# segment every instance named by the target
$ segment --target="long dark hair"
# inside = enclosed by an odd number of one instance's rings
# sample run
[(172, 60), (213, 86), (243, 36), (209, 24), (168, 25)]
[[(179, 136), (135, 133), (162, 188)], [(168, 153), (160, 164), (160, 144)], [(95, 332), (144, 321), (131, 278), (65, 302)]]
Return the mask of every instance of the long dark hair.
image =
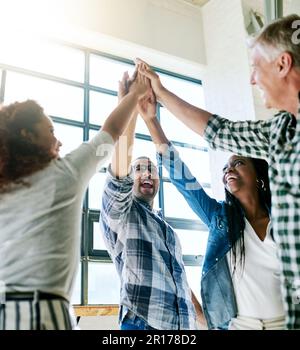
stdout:
[[(228, 221), (228, 231), (230, 244), (232, 248), (230, 253), (232, 254), (233, 270), (233, 274), (236, 270), (237, 252), (238, 250), (240, 253), (240, 264), (243, 271), (245, 260), (244, 231), (245, 227), (245, 218), (243, 209), (240, 203), (237, 198), (233, 195), (225, 188), (225, 194), (226, 210)], [(260, 203), (270, 212), (271, 210), (271, 195), (269, 183), (268, 170), (268, 164), (265, 160), (253, 158), (247, 158), (251, 161), (255, 169), (258, 183), (258, 190)]]
[(23, 129), (35, 134), (35, 130), (36, 124), (40, 122), (45, 116), (42, 107), (32, 100), (28, 100), (24, 102), (16, 102), (0, 109), (0, 193), (9, 191), (13, 184), (18, 184), (29, 185), (23, 182), (23, 178), (32, 174), (48, 165), (53, 157), (49, 154), (49, 150), (35, 144), (21, 134)]

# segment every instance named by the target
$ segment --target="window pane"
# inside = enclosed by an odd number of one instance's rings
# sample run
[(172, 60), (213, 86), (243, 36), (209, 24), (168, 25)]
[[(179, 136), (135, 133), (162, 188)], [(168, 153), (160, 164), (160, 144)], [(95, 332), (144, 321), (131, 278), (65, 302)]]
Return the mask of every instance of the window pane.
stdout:
[(91, 91), (90, 94), (90, 123), (98, 125), (103, 125), (104, 122), (112, 111), (114, 110), (118, 103), (118, 101), (117, 97), (112, 95)]
[(89, 263), (88, 280), (88, 304), (119, 304), (120, 296), (120, 282), (114, 264), (109, 263), (91, 262)]
[(89, 184), (89, 208), (99, 210), (100, 208), (100, 204), (103, 191), (103, 187), (107, 176), (105, 173), (97, 173), (97, 174), (93, 176)]
[(49, 43), (39, 40), (22, 42), (18, 41), (15, 46), (13, 41), (4, 42), (4, 47), (1, 48), (0, 53), (0, 62), (5, 64), (19, 67), (63, 78), (80, 82), (84, 82), (84, 75), (85, 59), (83, 51), (53, 43)]
[(8, 72), (5, 93), (5, 104), (17, 101), (22, 101), (28, 99), (36, 100), (44, 108), (45, 113), (53, 116), (76, 120), (79, 121), (83, 121), (83, 89), (55, 82), (37, 78), (35, 78), (18, 73)]
[(164, 86), (178, 96), (184, 100), (198, 107), (204, 108), (205, 104), (204, 103), (204, 97), (202, 85), (188, 81), (178, 78), (159, 73), (160, 78)]
[[(210, 183), (211, 181), (209, 158), (208, 152), (205, 152), (190, 148), (187, 148), (176, 146), (182, 160), (187, 166), (194, 177), (201, 183)], [(163, 176), (169, 177), (167, 172), (163, 166)]]
[(62, 157), (69, 153), (78, 147), (83, 141), (83, 129), (78, 127), (71, 126), (59, 123), (54, 123), (54, 129), (56, 138), (62, 142), (62, 146), (60, 149), (60, 156)]
[(186, 163), (190, 170), (193, 175), (198, 179), (201, 184), (201, 182), (210, 183), (211, 181), (210, 174), (209, 157), (208, 152), (201, 152), (201, 151), (189, 148), (177, 147), (183, 161)]
[(158, 192), (154, 199), (153, 209), (157, 210), (161, 209), (159, 205), (159, 195)]
[(168, 139), (173, 141), (177, 141), (181, 142), (195, 145), (203, 147), (208, 147), (207, 142), (199, 135), (191, 130), (181, 122), (165, 108), (160, 108), (160, 113), (161, 123), (162, 127), (165, 132)]
[(80, 263), (75, 281), (75, 285), (74, 286), (72, 295), (71, 300), (71, 304), (81, 304), (81, 265)]
[(203, 255), (205, 254), (208, 236), (208, 231), (204, 231), (188, 230), (175, 229), (176, 232), (180, 240), (182, 248), (182, 253), (185, 255)]
[(131, 76), (134, 70), (134, 66), (97, 55), (90, 55), (90, 84), (96, 86), (97, 86), (111, 90), (118, 91), (118, 83), (122, 78), (124, 72), (128, 71), (129, 75)]
[(107, 250), (103, 239), (103, 234), (101, 231), (99, 222), (93, 222), (93, 249), (98, 250)]
[(146, 135), (150, 135), (149, 131), (144, 121), (141, 116), (138, 116), (137, 120), (136, 129), (136, 133), (144, 134)]
[(134, 142), (133, 155), (132, 159), (134, 160), (139, 157), (142, 156), (144, 156), (149, 157), (154, 164), (157, 164), (156, 157), (156, 150), (154, 144), (150, 141), (139, 139), (136, 138)]
[(176, 189), (171, 183), (164, 182), (164, 200), (165, 216), (167, 217), (171, 217), (187, 219), (194, 219), (199, 220), (198, 216), (195, 214), (186, 202), (183, 197)]
[[(89, 118), (90, 123), (102, 126), (104, 122), (110, 114), (116, 107), (118, 103), (118, 97), (113, 95), (92, 91), (90, 91), (90, 120)], [(139, 116), (137, 119), (136, 129), (135, 132), (137, 133), (149, 135), (148, 129), (143, 119)]]
[(186, 272), (187, 278), (189, 285), (197, 299), (201, 304), (200, 287), (200, 282), (202, 267), (200, 266), (185, 266), (185, 270)]

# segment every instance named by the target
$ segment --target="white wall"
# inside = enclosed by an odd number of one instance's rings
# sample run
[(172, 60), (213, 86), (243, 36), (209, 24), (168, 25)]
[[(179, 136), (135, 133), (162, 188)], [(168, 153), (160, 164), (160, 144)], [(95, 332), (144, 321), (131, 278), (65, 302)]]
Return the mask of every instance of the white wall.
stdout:
[[(208, 110), (214, 113), (220, 114), (232, 120), (248, 120), (267, 119), (273, 116), (276, 111), (270, 109), (266, 109), (261, 98), (258, 88), (251, 86), (250, 82), (251, 68), (251, 57), (247, 44), (248, 33), (245, 26), (249, 24), (247, 14), (251, 8), (256, 11), (260, 11), (264, 8), (262, 0), (211, 0), (202, 8), (202, 14), (204, 33), (204, 39), (207, 65), (203, 71), (203, 80), (205, 103)], [(221, 199), (225, 193), (220, 179), (222, 175), (221, 169), (230, 155), (222, 152), (210, 151), (211, 169), (211, 173), (215, 175), (212, 179), (212, 186), (214, 195)], [(295, 9), (295, 1), (290, 0), (289, 8)], [(296, 0), (299, 7), (300, 1)]]
[(64, 0), (64, 10), (68, 15), (72, 22), (87, 29), (124, 40), (139, 45), (199, 63), (205, 63), (204, 49), (202, 36), (201, 15), (201, 11), (176, 0), (98, 0)]
[(204, 89), (206, 105), (210, 112), (219, 113), (232, 119), (255, 119), (255, 112), (253, 104), (253, 99), (251, 87), (249, 82), (250, 76), (250, 71), (246, 41), (246, 34), (244, 26), (244, 19), (240, 0), (211, 0), (203, 9), (203, 21), (206, 52), (207, 58), (207, 66), (204, 72)]
[(201, 10), (179, 0), (25, 0), (0, 0), (1, 15), (0, 28), (1, 32), (5, 32), (7, 36), (14, 31), (14, 40), (19, 35), (27, 36), (32, 35), (44, 35), (109, 53), (131, 59), (138, 56), (148, 60), (154, 65), (183, 74), (200, 78), (202, 66), (205, 62), (205, 55), (201, 15)]
[[(206, 106), (209, 111), (216, 113), (234, 120), (238, 120), (255, 119), (255, 109), (253, 103), (253, 96), (251, 86), (249, 82), (250, 74), (250, 70), (246, 40), (246, 33), (242, 5), (241, 0), (210, 0), (203, 8), (202, 15), (203, 21), (204, 37), (207, 61), (207, 65), (204, 71), (203, 82)], [(212, 169), (212, 174), (216, 174), (212, 179), (212, 185), (216, 196), (220, 197), (224, 194), (223, 186), (221, 182), (221, 169), (228, 157), (229, 156), (223, 153), (210, 151)]]
[(300, 1), (298, 0), (284, 0), (284, 15), (293, 14), (300, 14)]

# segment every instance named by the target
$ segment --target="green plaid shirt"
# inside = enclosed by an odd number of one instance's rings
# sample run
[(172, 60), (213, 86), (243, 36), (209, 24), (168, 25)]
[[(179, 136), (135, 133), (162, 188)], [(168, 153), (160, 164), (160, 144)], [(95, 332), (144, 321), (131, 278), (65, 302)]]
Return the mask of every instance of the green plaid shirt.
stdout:
[(266, 121), (241, 121), (233, 122), (215, 115), (210, 119), (206, 128), (204, 137), (212, 149), (218, 149), (249, 157), (262, 158), (269, 162), (269, 173), (272, 196), (272, 214), (274, 234), (274, 238), (278, 246), (278, 252), (281, 260), (282, 276), (282, 289), (286, 314), (286, 328), (291, 329), (300, 328), (300, 102), (297, 119), (292, 114), (285, 112), (280, 112), (271, 119)]

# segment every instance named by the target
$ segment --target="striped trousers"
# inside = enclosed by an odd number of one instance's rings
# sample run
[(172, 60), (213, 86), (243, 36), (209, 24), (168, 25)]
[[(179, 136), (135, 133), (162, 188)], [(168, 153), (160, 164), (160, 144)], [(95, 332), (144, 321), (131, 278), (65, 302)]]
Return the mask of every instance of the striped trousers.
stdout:
[(0, 330), (71, 330), (76, 328), (76, 324), (73, 310), (67, 301), (59, 299), (54, 299), (52, 300), (41, 300), (37, 301), (29, 300), (25, 300), (17, 301), (13, 300), (7, 301), (3, 304), (0, 304)]

